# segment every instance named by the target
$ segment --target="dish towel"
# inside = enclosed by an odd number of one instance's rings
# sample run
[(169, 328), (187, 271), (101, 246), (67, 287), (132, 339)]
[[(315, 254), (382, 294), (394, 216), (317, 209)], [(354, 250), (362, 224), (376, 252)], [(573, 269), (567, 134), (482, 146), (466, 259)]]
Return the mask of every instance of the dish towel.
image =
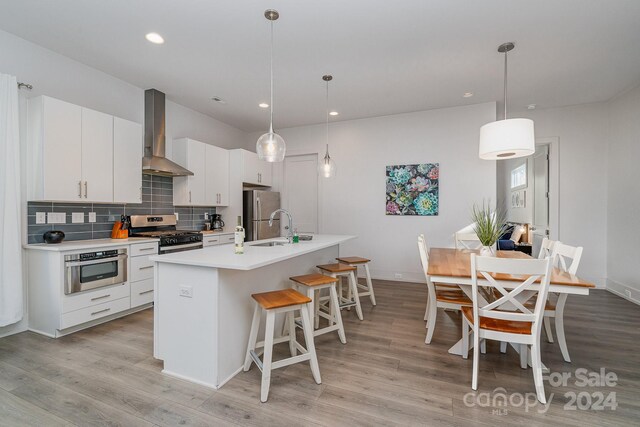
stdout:
[(0, 73), (0, 327), (9, 325), (20, 321), (23, 316), (23, 288), (21, 234), (20, 155), (19, 130), (19, 109), (18, 90), (16, 77)]

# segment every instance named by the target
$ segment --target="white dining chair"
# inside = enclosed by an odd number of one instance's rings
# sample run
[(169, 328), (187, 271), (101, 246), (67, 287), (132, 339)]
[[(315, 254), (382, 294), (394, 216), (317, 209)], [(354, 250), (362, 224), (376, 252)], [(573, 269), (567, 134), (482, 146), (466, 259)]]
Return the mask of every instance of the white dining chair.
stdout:
[(455, 248), (458, 249), (476, 250), (481, 248), (482, 244), (477, 236), (475, 232), (454, 232), (454, 238)]
[[(557, 241), (551, 240), (546, 237), (542, 239), (540, 250), (538, 254), (538, 259), (543, 259), (549, 257), (553, 258), (553, 249)], [(544, 327), (545, 333), (547, 337), (548, 342), (552, 343), (554, 342), (553, 335), (551, 327), (551, 322), (550, 317), (546, 316), (544, 318)]]
[[(472, 307), (462, 307), (463, 318), (462, 327), (462, 356), (468, 358), (469, 342), (469, 326), (472, 330), (474, 348), (472, 385), (473, 391), (478, 389), (479, 341), (488, 339), (519, 344), (521, 360), (526, 362), (530, 346), (531, 361), (536, 392), (539, 401), (545, 404), (546, 400), (542, 375), (542, 365), (540, 351), (540, 339), (545, 303), (549, 287), (552, 264), (550, 259), (522, 259), (482, 257), (471, 254)], [(487, 302), (479, 295), (478, 274), (487, 281), (491, 287), (498, 290), (502, 296), (493, 302)], [(492, 276), (496, 273), (527, 277), (521, 282), (513, 281), (515, 288), (507, 290)], [(537, 292), (531, 296), (536, 302), (533, 311), (524, 306), (521, 300), (533, 291)]]
[(459, 311), (462, 306), (471, 306), (471, 301), (462, 290), (454, 285), (450, 285), (434, 284), (427, 273), (429, 265), (428, 249), (424, 235), (420, 234), (418, 237), (418, 247), (424, 274), (427, 282), (428, 292), (427, 306), (425, 313), (425, 320), (427, 320), (427, 332), (425, 340), (425, 344), (430, 344), (435, 329), (437, 313), (438, 308), (450, 309)]
[[(554, 342), (550, 331), (550, 325), (548, 331), (546, 328), (550, 318), (554, 318), (557, 339), (563, 358), (567, 362), (571, 362), (566, 341), (564, 327), (564, 310), (568, 296), (565, 292), (558, 295), (555, 303), (549, 299), (546, 304), (544, 315), (545, 317), (545, 329), (550, 342)], [(583, 247), (575, 247), (558, 242), (554, 243), (551, 258), (557, 268), (570, 274), (575, 275), (579, 266), (583, 250)]]

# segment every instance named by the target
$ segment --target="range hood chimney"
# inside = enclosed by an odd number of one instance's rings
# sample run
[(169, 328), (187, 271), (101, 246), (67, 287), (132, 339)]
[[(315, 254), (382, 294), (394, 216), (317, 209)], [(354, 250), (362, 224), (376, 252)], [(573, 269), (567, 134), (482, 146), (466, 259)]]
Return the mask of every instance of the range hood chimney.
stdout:
[(143, 174), (174, 177), (179, 176), (187, 176), (194, 175), (192, 172), (173, 162), (165, 157), (165, 94), (155, 89), (145, 90), (144, 155), (142, 162), (142, 170)]

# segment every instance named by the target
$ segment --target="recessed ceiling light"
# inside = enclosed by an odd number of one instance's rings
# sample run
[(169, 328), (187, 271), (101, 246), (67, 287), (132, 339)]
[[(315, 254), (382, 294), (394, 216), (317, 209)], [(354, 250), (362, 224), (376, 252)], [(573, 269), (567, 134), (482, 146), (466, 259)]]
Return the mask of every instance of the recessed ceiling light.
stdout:
[(463, 95), (464, 98), (469, 98), (473, 96), (474, 95), (473, 92), (465, 92)]
[(227, 102), (223, 99), (217, 96), (214, 96), (210, 99), (218, 103), (222, 104), (226, 104)]
[(156, 44), (163, 44), (164, 42), (164, 38), (160, 35), (158, 33), (152, 32), (147, 34), (146, 33), (145, 37), (148, 41), (153, 43)]
[(336, 116), (340, 114), (336, 111), (331, 111), (329, 114), (332, 116)]
[(535, 110), (537, 105), (535, 104), (529, 104), (527, 107), (528, 110)]
[(269, 104), (267, 103), (260, 103), (259, 106), (261, 108), (269, 108)]

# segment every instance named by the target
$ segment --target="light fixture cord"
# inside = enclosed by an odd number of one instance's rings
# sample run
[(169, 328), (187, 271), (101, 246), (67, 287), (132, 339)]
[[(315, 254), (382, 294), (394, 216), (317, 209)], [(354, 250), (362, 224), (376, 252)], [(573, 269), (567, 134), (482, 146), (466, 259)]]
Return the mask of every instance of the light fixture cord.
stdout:
[(271, 27), (271, 41), (270, 39), (271, 44), (270, 49), (270, 133), (273, 133), (273, 76), (273, 20), (270, 21)]
[(505, 48), (504, 56), (505, 54), (504, 61), (504, 120), (508, 119), (507, 118), (507, 56), (508, 52)]
[(329, 159), (329, 151), (328, 147), (329, 143), (329, 82), (327, 79), (326, 84), (326, 150), (325, 159)]

